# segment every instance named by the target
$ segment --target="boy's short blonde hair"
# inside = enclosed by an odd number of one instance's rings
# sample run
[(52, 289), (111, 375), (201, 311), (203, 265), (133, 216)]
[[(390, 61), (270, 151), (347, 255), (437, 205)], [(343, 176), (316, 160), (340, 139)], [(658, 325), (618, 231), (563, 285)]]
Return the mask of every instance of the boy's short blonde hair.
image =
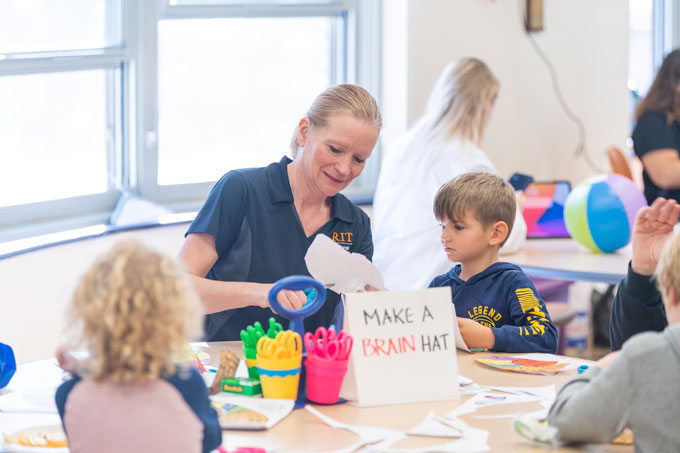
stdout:
[(680, 233), (676, 232), (667, 240), (662, 251), (654, 273), (654, 277), (658, 288), (662, 294), (667, 293), (672, 288), (679, 297), (680, 295)]
[(116, 243), (111, 250), (100, 256), (81, 279), (74, 293), (69, 312), (69, 327), (73, 336), (71, 347), (84, 348), (91, 356), (82, 362), (82, 369), (77, 370), (93, 380), (109, 379), (115, 382), (125, 382), (134, 381), (141, 384), (175, 372), (174, 362), (181, 358), (187, 342), (202, 335), (202, 307), (199, 297), (193, 290), (185, 274), (174, 260), (145, 246), (136, 240), (128, 239)]
[(514, 191), (510, 184), (499, 177), (489, 173), (481, 172), (462, 173), (440, 187), (434, 201), (434, 215), (439, 220), (446, 219), (455, 222), (463, 221), (467, 213), (471, 212), (481, 223), (486, 228), (499, 221), (505, 222), (508, 227), (508, 234), (501, 244), (501, 247), (509, 236), (513, 226), (516, 213), (516, 204)]

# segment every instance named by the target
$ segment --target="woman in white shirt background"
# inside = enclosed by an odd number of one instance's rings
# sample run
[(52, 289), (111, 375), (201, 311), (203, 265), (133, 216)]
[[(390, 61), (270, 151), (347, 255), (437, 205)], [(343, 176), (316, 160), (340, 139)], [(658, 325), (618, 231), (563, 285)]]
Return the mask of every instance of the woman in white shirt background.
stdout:
[[(480, 147), (484, 131), (490, 119), (499, 89), (499, 82), (485, 63), (475, 58), (464, 58), (448, 63), (440, 75), (431, 93), (424, 113), (412, 128), (397, 140), (384, 157), (373, 203), (373, 238), (375, 249), (373, 260), (382, 273), (386, 287), (392, 290), (426, 288), (434, 276), (447, 272), (452, 266), (443, 251), (440, 239), (441, 228), (433, 213), (433, 200), (440, 186), (459, 174), (476, 171), (482, 171), (497, 174), (496, 169)], [(513, 230), (500, 253), (510, 253), (517, 251), (526, 238), (526, 225), (521, 213), (524, 197), (518, 194), (518, 208)]]

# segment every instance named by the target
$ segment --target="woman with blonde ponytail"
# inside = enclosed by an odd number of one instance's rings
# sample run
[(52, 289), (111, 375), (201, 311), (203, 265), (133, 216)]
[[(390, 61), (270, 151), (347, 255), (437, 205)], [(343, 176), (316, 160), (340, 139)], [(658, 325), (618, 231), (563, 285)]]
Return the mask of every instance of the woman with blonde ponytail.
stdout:
[[(272, 315), (287, 328), (288, 320), (272, 312), (268, 300), (268, 291), (277, 280), (290, 275), (310, 275), (303, 258), (317, 234), (324, 234), (349, 251), (372, 258), (373, 246), (368, 215), (339, 192), (348, 186), (362, 171), (375, 146), (382, 123), (380, 111), (374, 98), (363, 88), (356, 85), (342, 84), (329, 87), (316, 98), (304, 117), (297, 124), (291, 144), (293, 160), (286, 156), (264, 168), (232, 170), (219, 180), (187, 232), (180, 257), (202, 299), (206, 314), (206, 340), (211, 341), (239, 340), (241, 329), (258, 321), (265, 326)], [(325, 303), (319, 311), (305, 320), (305, 327), (308, 331), (340, 321), (339, 294), (328, 290)], [(303, 291), (281, 291), (278, 302), (290, 309), (300, 308), (308, 301)]]
[[(433, 200), (439, 187), (459, 174), (480, 171), (497, 174), (496, 169), (480, 147), (499, 89), (499, 82), (485, 63), (475, 58), (464, 58), (447, 64), (433, 88), (425, 111), (416, 124), (389, 149), (383, 160), (373, 205), (373, 233), (375, 248), (374, 261), (382, 273), (386, 286), (391, 289), (412, 289), (425, 288), (432, 278), (449, 270), (450, 265), (440, 243), (440, 227), (433, 213)], [(517, 250), (526, 237), (526, 225), (519, 209), (513, 230), (501, 252), (509, 253)]]

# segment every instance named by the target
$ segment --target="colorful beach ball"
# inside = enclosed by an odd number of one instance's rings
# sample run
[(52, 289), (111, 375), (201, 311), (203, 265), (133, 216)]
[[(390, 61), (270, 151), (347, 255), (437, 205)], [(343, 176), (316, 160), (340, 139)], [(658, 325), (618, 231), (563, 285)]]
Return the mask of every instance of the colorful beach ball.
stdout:
[(632, 181), (620, 175), (611, 174), (592, 177), (575, 187), (566, 199), (564, 212), (566, 227), (572, 237), (581, 244), (596, 252), (612, 252), (626, 245), (630, 241), (635, 217), (638, 210), (647, 205), (645, 197)]

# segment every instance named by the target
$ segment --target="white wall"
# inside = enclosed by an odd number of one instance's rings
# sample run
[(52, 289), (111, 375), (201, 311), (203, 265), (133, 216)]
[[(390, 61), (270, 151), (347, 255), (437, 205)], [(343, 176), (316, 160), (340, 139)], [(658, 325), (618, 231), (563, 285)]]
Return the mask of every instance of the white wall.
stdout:
[[(578, 130), (561, 109), (552, 88), (548, 70), (532, 47), (520, 19), (518, 7), (520, 0), (388, 0), (384, 2), (385, 17), (390, 19), (384, 26), (383, 98), (386, 127), (381, 137), (386, 146), (421, 114), (432, 86), (439, 73), (448, 61), (465, 56), (474, 56), (486, 62), (502, 83), (495, 111), (482, 146), (502, 175), (507, 177), (516, 170), (534, 175), (538, 180), (567, 179), (576, 183), (593, 173), (582, 159), (572, 157), (578, 141)], [(610, 170), (603, 152), (612, 144), (624, 148), (630, 125), (629, 108), (630, 97), (626, 87), (628, 46), (628, 2), (623, 0), (544, 0), (544, 31), (532, 34), (555, 67), (564, 97), (570, 107), (585, 123), (587, 148), (597, 165), (605, 171)]]
[(70, 301), (70, 297), (78, 281), (98, 255), (106, 251), (116, 242), (125, 237), (133, 236), (146, 244), (171, 256), (176, 256), (182, 243), (188, 224), (179, 224), (110, 235), (52, 247), (0, 260), (0, 274), (2, 281), (0, 288), (0, 342), (11, 345), (14, 350), (18, 363), (22, 363), (52, 357), (64, 328), (65, 311)]

